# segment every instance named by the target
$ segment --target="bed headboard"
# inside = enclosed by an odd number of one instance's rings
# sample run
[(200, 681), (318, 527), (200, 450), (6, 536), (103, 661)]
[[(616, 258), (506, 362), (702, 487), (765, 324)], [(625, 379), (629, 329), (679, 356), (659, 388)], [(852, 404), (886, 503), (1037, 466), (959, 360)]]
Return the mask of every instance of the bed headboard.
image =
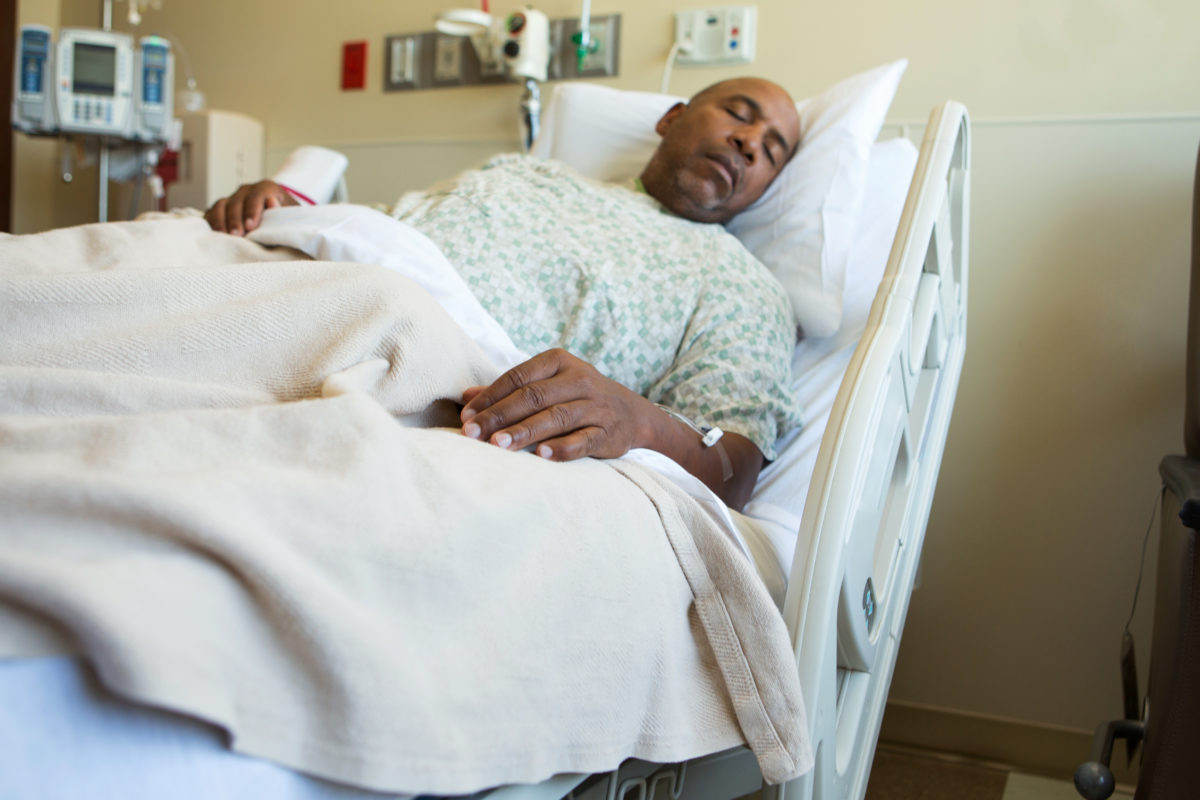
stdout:
[(788, 798), (863, 797), (919, 558), (965, 350), (968, 264), (970, 143), (968, 117), (964, 106), (948, 101), (932, 112), (894, 245), (864, 333), (843, 379), (822, 441), (801, 524), (784, 609), (805, 696), (816, 759), (816, 769), (789, 785), (768, 789)]

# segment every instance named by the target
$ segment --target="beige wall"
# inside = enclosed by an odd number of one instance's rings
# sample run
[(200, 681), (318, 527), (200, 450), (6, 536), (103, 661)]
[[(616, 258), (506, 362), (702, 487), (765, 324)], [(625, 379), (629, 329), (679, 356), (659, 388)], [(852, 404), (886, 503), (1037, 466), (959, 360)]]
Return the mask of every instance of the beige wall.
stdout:
[[(967, 359), (927, 535), (921, 588), (914, 594), (892, 689), (885, 737), (965, 750), (1000, 761), (1018, 759), (1043, 769), (1067, 759), (1084, 760), (1092, 726), (1121, 714), (1118, 666), (1120, 636), (1131, 609), (1141, 544), (1159, 493), (1158, 462), (1164, 454), (1181, 451), (1191, 190), (1200, 132), (1200, 116), (1189, 121), (1123, 121), (1115, 123), (979, 124), (974, 131), (970, 307)], [(1135, 630), (1145, 692), (1156, 539), (1151, 539)], [(989, 739), (1000, 731), (1022, 737), (1000, 749)], [(1014, 733), (1013, 721), (1036, 723), (1038, 729)], [(1063, 742), (1063, 728), (1080, 734)]]
[[(930, 718), (1003, 724), (1010, 739), (1027, 729), (1069, 734), (1070, 751), (1100, 719), (1119, 713), (1117, 648), (1132, 594), (1141, 539), (1158, 485), (1155, 466), (1162, 453), (1179, 449), (1182, 418), (1184, 306), (1190, 189), (1200, 131), (1200, 5), (1191, 0), (1055, 0), (804, 3), (760, 0), (759, 62), (744, 70), (676, 69), (671, 89), (682, 95), (727, 75), (751, 72), (776, 77), (799, 98), (859, 70), (904, 55), (912, 61), (890, 116), (898, 121), (924, 121), (932, 104), (949, 97), (966, 102), (976, 120), (970, 338), (966, 368), (929, 529), (920, 589), (915, 595), (891, 695), (897, 708), (933, 712)], [(210, 106), (249, 113), (265, 121), (270, 161), (302, 142), (338, 146), (353, 156), (349, 185), (355, 200), (381, 200), (516, 143), (518, 87), (469, 88), (390, 94), (380, 91), (384, 34), (430, 30), (433, 13), (463, 3), (290, 0), (164, 0), (164, 11), (148, 13), (145, 27), (181, 38)], [(656, 91), (672, 29), (672, 10), (702, 5), (674, 0), (645, 0), (632, 4), (595, 0), (593, 12), (623, 14), (619, 87)], [(369, 39), (368, 90), (344, 94), (337, 90), (341, 41)], [(94, 24), (99, 0), (62, 0), (62, 23)], [(941, 743), (987, 756), (1020, 758), (982, 736), (975, 742), (943, 736)], [(1145, 674), (1151, 593), (1145, 588), (1136, 625)], [(576, 2), (546, 0), (538, 5), (552, 17), (576, 14)], [(21, 0), (22, 22), (31, 8), (53, 17), (56, 2)], [(76, 220), (85, 211), (54, 208), (56, 220)], [(21, 173), (19, 192), (38, 192)], [(95, 195), (72, 198), (89, 210)]]

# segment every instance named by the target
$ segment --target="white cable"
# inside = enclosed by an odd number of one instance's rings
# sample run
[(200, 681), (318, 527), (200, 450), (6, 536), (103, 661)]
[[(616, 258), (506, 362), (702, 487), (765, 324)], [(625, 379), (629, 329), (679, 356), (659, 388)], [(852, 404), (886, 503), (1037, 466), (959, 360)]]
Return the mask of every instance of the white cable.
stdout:
[(590, 28), (591, 6), (591, 0), (582, 0), (580, 18), (579, 22), (581, 38), (579, 43), (582, 48), (589, 48), (591, 43)]
[(676, 40), (672, 46), (668, 54), (661, 83), (660, 92), (664, 94), (668, 94), (672, 67), (679, 53), (687, 54), (691, 52), (691, 43), (684, 40)]
[(181, 40), (177, 37), (166, 31), (162, 31), (157, 34), (169, 41), (177, 54), (181, 57), (185, 75), (185, 84), (188, 89), (196, 89), (196, 83), (189, 56)]

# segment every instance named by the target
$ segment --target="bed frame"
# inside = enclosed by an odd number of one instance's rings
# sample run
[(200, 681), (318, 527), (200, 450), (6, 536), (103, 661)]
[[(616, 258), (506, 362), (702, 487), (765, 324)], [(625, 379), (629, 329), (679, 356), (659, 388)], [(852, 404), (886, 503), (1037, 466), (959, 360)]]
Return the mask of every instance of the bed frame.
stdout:
[(537, 785), (503, 787), (487, 794), (489, 800), (528, 800), (569, 796), (581, 800), (682, 800), (738, 797), (761, 789), (765, 800), (861, 800), (864, 796), (923, 541), (965, 351), (968, 262), (970, 141), (968, 116), (963, 105), (948, 101), (932, 111), (890, 258), (863, 334), (841, 384), (821, 445), (801, 524), (783, 612), (793, 642), (810, 725), (816, 767), (804, 776), (782, 786), (764, 786), (754, 756), (743, 746), (679, 764), (662, 765), (630, 759), (612, 773), (591, 776), (561, 775)]
[(811, 731), (815, 767), (787, 785), (765, 786), (751, 750), (739, 747), (676, 764), (657, 764), (631, 759), (614, 772), (596, 775), (559, 775), (538, 784), (503, 787), (471, 796), (491, 800), (667, 800), (735, 798), (760, 790), (767, 800), (859, 800), (863, 799), (915, 575), (964, 355), (968, 267), (969, 124), (965, 108), (951, 101), (935, 109), (928, 125), (892, 250), (863, 334), (847, 367), (822, 439), (799, 531), (783, 613), (792, 642)]

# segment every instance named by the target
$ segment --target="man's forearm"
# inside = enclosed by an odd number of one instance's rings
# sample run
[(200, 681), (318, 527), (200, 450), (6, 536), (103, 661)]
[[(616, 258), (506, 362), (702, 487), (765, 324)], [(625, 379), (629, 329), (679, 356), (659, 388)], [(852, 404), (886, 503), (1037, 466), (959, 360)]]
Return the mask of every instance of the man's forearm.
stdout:
[(763, 464), (762, 453), (754, 443), (739, 434), (727, 432), (712, 446), (705, 446), (702, 433), (650, 403), (644, 423), (648, 439), (640, 444), (670, 457), (699, 479), (732, 508), (740, 510), (749, 499)]

